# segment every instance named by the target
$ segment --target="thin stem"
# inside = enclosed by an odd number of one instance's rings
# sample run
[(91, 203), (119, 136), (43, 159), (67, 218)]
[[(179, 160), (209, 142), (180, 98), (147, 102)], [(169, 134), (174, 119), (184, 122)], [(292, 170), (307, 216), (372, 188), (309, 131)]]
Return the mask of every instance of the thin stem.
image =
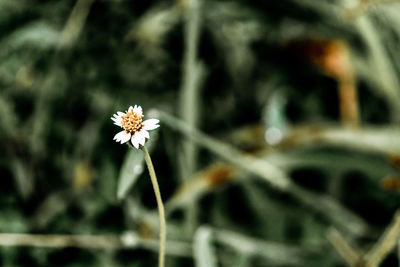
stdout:
[(155, 171), (149, 154), (147, 149), (143, 145), (142, 149), (149, 172), (154, 191), (156, 198), (159, 213), (160, 225), (160, 239), (159, 262), (159, 267), (164, 267), (165, 255), (166, 231), (166, 227), (164, 207), (159, 187), (157, 180)]

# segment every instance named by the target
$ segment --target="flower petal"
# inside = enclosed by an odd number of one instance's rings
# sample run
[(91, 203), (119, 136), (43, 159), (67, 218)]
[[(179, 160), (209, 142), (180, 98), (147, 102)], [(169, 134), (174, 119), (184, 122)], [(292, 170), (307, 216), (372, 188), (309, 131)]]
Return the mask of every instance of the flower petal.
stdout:
[(115, 117), (111, 117), (112, 121), (113, 120), (115, 125), (122, 126), (122, 118), (119, 116)]
[(135, 135), (135, 141), (139, 144), (143, 146), (145, 142), (145, 138), (143, 134), (143, 131), (138, 131), (140, 132), (136, 132)]
[(138, 134), (139, 133), (135, 133), (131, 138), (131, 142), (133, 146), (137, 149), (139, 149), (139, 145), (140, 137)]
[(139, 142), (143, 147), (146, 141), (146, 139), (143, 131), (141, 131), (137, 133), (140, 137)]
[(127, 132), (124, 130), (118, 133), (114, 136), (113, 140), (116, 140), (116, 142), (121, 142), (121, 144), (125, 143), (125, 142), (129, 141), (130, 137), (131, 139), (131, 134)]
[(149, 119), (143, 122), (144, 127), (142, 127), (146, 130), (152, 130), (157, 128), (161, 125), (158, 125), (159, 121), (158, 119)]
[[(126, 114), (125, 113), (118, 111), (117, 114), (118, 116), (122, 116)], [(116, 115), (115, 113), (114, 116)]]
[(131, 106), (130, 106), (127, 112), (128, 113), (129, 111), (129, 113), (133, 111), (133, 107)]
[(147, 130), (143, 129), (141, 131), (143, 136), (145, 136), (143, 137), (149, 139), (150, 138), (149, 133)]
[(143, 112), (141, 106), (139, 106), (135, 105), (133, 109), (134, 112), (140, 116), (144, 115), (143, 114)]

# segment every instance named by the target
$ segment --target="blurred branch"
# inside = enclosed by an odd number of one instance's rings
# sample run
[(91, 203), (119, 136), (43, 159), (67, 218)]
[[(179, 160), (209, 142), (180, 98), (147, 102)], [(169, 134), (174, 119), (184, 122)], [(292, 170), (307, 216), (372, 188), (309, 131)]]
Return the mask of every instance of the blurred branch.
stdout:
[[(44, 122), (49, 120), (49, 105), (55, 98), (55, 94), (61, 92), (59, 91), (63, 88), (58, 85), (62, 82), (60, 76), (65, 74), (65, 69), (53, 67), (52, 72), (48, 73), (40, 87), (35, 103), (34, 117), (32, 129), (30, 137), (31, 148), (34, 154), (44, 153), (46, 128)], [(77, 40), (82, 29), (92, 4), (95, 0), (78, 0), (75, 5), (62, 31), (58, 44), (58, 50), (60, 50), (73, 46)], [(56, 53), (50, 61), (57, 62), (58, 53)]]
[(194, 256), (196, 267), (214, 267), (218, 266), (217, 263), (217, 259), (215, 249), (213, 243), (213, 231), (209, 227), (205, 226), (200, 226), (196, 231), (194, 237), (193, 245), (194, 251)]
[(49, 235), (27, 234), (2, 233), (0, 236), (0, 246), (23, 246), (46, 247), (69, 247), (92, 248), (120, 248), (124, 247), (123, 243), (118, 236), (100, 236), (78, 235)]
[(159, 116), (162, 121), (171, 128), (180, 132), (197, 143), (229, 162), (239, 167), (245, 171), (255, 175), (265, 181), (275, 189), (289, 194), (302, 203), (326, 217), (334, 224), (354, 235), (359, 237), (370, 233), (370, 227), (360, 217), (348, 210), (330, 196), (314, 193), (300, 187), (294, 184), (283, 170), (265, 160), (263, 160), (244, 154), (238, 150), (222, 142), (212, 138), (204, 134), (172, 116), (164, 112), (159, 112)]
[(63, 91), (67, 83), (66, 80), (66, 73), (64, 69), (59, 66), (54, 65), (50, 72), (48, 73), (39, 86), (38, 91), (35, 97), (34, 104), (33, 118), (32, 127), (29, 137), (30, 148), (32, 152), (36, 157), (35, 159), (36, 161), (39, 156), (43, 156), (46, 149), (45, 145), (49, 129), (46, 122), (50, 121), (50, 104), (56, 97), (59, 93)]
[(353, 19), (366, 13), (372, 6), (380, 4), (387, 4), (392, 3), (399, 2), (399, 0), (360, 0), (358, 4), (356, 6), (349, 9), (345, 10), (345, 16), (349, 18)]
[(374, 267), (379, 265), (383, 260), (395, 247), (399, 238), (400, 234), (400, 211), (397, 211), (391, 224), (387, 227), (385, 231), (381, 237), (378, 241), (367, 254), (365, 257), (365, 262), (367, 262), (366, 267)]
[(64, 190), (66, 191), (54, 192), (46, 197), (41, 203), (31, 218), (31, 223), (33, 227), (41, 229), (45, 228), (52, 220), (61, 214), (64, 213), (70, 204), (74, 197), (69, 190)]
[(354, 75), (350, 70), (351, 74), (338, 78), (338, 88), (341, 119), (344, 126), (349, 126), (355, 128), (359, 127), (360, 122), (358, 93), (357, 92), (357, 87)]
[[(353, 65), (351, 61), (348, 45), (343, 40), (337, 39), (313, 38), (309, 40), (306, 40), (305, 44), (297, 44), (300, 48), (300, 52), (304, 53), (309, 59), (324, 73), (332, 77), (337, 81), (338, 85), (339, 106), (342, 124), (351, 127), (356, 128), (360, 125), (359, 116), (359, 105), (356, 82), (356, 78), (354, 74)], [(318, 49), (319, 53), (314, 52)], [(296, 42), (292, 45), (296, 46)]]
[(232, 165), (220, 162), (216, 162), (218, 163), (213, 164), (198, 172), (197, 172), (188, 179), (179, 187), (175, 193), (172, 198), (170, 198), (166, 204), (166, 213), (169, 214), (176, 209), (180, 207), (186, 207), (192, 203), (195, 203), (201, 196), (210, 191), (237, 178), (238, 174), (238, 170)]
[(362, 257), (362, 255), (351, 247), (350, 245), (340, 233), (335, 229), (330, 229), (327, 234), (328, 239), (332, 245), (343, 259), (344, 259), (348, 266), (353, 267), (357, 266), (358, 265)]
[(159, 49), (162, 45), (167, 37), (167, 35), (176, 25), (179, 21), (181, 17), (181, 12), (177, 4), (173, 5), (162, 3), (158, 5), (154, 5), (147, 11), (142, 15), (129, 31), (125, 37), (125, 41), (136, 41), (143, 48), (149, 53), (153, 53)]
[[(0, 246), (23, 246), (44, 247), (61, 248), (70, 247), (85, 248), (108, 249), (127, 249), (142, 248), (154, 251), (158, 251), (158, 241), (156, 240), (140, 238), (135, 232), (127, 232), (122, 235), (51, 235), (29, 234), (0, 233)], [(167, 241), (166, 253), (170, 255), (185, 257), (191, 257), (192, 253), (190, 244), (185, 242), (177, 241), (171, 241)]]
[(400, 237), (397, 241), (397, 252), (396, 255), (397, 253), (397, 258), (400, 259)]
[(267, 161), (259, 160), (251, 156), (245, 154), (229, 145), (219, 141), (206, 135), (182, 121), (164, 112), (158, 112), (160, 119), (171, 128), (182, 133), (184, 135), (196, 143), (208, 149), (229, 162), (242, 168), (251, 173), (257, 174), (263, 177), (275, 188), (286, 191), (291, 183), (289, 179), (283, 171)]
[(18, 128), (17, 126), (20, 122), (19, 123), (19, 118), (17, 118), (14, 106), (10, 99), (4, 95), (0, 95), (0, 138), (2, 138), (15, 137)]
[[(107, 250), (143, 248), (151, 251), (158, 251), (158, 242), (154, 239), (145, 239), (138, 236), (135, 232), (130, 231), (120, 235), (64, 235), (26, 234), (0, 233), (0, 246), (25, 246), (38, 247), (59, 248), (72, 247), (88, 249), (105, 249)], [(215, 229), (207, 227), (203, 227), (197, 239), (207, 238), (207, 243), (212, 241), (231, 248), (248, 257), (255, 256), (260, 256), (269, 260), (279, 265), (299, 265), (303, 263), (306, 258), (321, 251), (320, 249), (294, 246), (275, 242), (268, 242), (230, 231)], [(199, 251), (193, 251), (192, 245), (188, 242), (167, 240), (166, 255), (182, 257), (192, 257), (194, 253), (199, 253)], [(197, 240), (202, 242), (206, 240)], [(196, 245), (205, 245), (198, 243)]]
[[(360, 76), (374, 84), (378, 90), (377, 93), (381, 94), (385, 99), (390, 107), (391, 115), (395, 121), (400, 121), (400, 107), (398, 104), (400, 100), (400, 94), (398, 90), (400, 83), (399, 79), (393, 64), (392, 59), (386, 48), (386, 44), (387, 40), (383, 38), (382, 30), (377, 25), (376, 21), (372, 20), (370, 16), (364, 16), (354, 21), (355, 28), (359, 33), (363, 41), (366, 45), (369, 56), (361, 55), (352, 59), (354, 60)], [(354, 56), (358, 54), (358, 51), (353, 51)]]
[[(182, 69), (183, 73), (179, 104), (180, 112), (184, 121), (193, 127), (198, 127), (201, 102), (200, 91), (204, 78), (204, 68), (202, 64), (197, 58), (201, 26), (202, 6), (201, 0), (189, 0), (182, 3), (184, 14), (184, 55)], [(196, 144), (190, 140), (185, 139), (181, 141), (181, 151), (178, 155), (180, 177), (183, 181), (189, 178), (197, 168), (198, 156), (198, 148)], [(186, 230), (190, 234), (195, 230), (198, 210), (196, 203), (192, 201), (192, 206), (187, 210), (186, 219)]]
[(400, 141), (398, 137), (400, 133), (400, 128), (391, 126), (377, 127), (364, 127), (360, 129), (351, 129), (334, 126), (320, 125), (304, 125), (293, 128), (290, 135), (280, 144), (281, 148), (286, 148), (303, 145), (326, 144), (360, 151), (385, 154), (400, 153)]
[(13, 174), (17, 188), (21, 197), (25, 200), (29, 198), (33, 192), (34, 188), (34, 180), (32, 172), (26, 165), (26, 163), (19, 159), (17, 156), (13, 155), (9, 155), (9, 161), (10, 159), (9, 167), (10, 165), (10, 170)]
[[(185, 22), (184, 33), (184, 48), (183, 71), (182, 86), (180, 94), (180, 112), (182, 119), (192, 127), (198, 128), (200, 101), (199, 93), (204, 77), (204, 68), (197, 58), (198, 47), (201, 24), (201, 10), (202, 12), (201, 0), (189, 0), (183, 5)], [(182, 140), (182, 153), (179, 153), (180, 159), (180, 163), (181, 178), (186, 179), (193, 173), (196, 168), (198, 150), (195, 144), (189, 140)]]
[(282, 265), (286, 266), (289, 265), (304, 266), (305, 260), (308, 257), (323, 250), (317, 249), (317, 250), (305, 247), (301, 247), (275, 242), (270, 242), (254, 238), (230, 231), (215, 229), (213, 232), (215, 241), (220, 244), (231, 248), (248, 257), (255, 256), (261, 256), (271, 261), (274, 265)]
[(91, 6), (95, 0), (78, 0), (74, 6), (63, 30), (61, 36), (59, 43), (59, 49), (63, 49), (71, 47), (75, 44), (81, 32), (84, 25), (86, 19), (89, 13)]
[[(344, 128), (337, 124), (303, 124), (292, 127), (285, 138), (272, 150), (267, 144), (264, 137), (266, 130), (262, 127), (254, 127), (250, 126), (242, 129), (242, 136), (235, 134), (228, 138), (231, 143), (235, 137), (235, 145), (244, 146), (242, 145), (253, 147), (262, 154), (275, 162), (279, 165), (283, 161), (287, 161), (281, 166), (284, 168), (289, 165), (299, 166), (304, 162), (309, 162), (313, 161), (322, 163), (321, 159), (314, 154), (306, 158), (298, 157), (296, 154), (287, 156), (288, 149), (303, 147), (312, 147), (316, 145), (328, 145), (363, 152), (374, 153), (386, 155), (400, 154), (400, 141), (398, 137), (400, 134), (400, 127), (392, 125), (375, 126), (369, 125), (358, 129)], [(343, 157), (350, 157), (345, 153), (337, 158), (337, 155), (328, 152), (325, 156), (334, 157), (339, 161), (343, 161)], [(382, 173), (378, 170), (370, 169), (369, 166), (360, 166), (360, 168), (367, 169), (369, 173)], [(344, 166), (348, 165), (350, 158), (344, 162), (340, 162), (339, 166)], [(243, 138), (244, 134), (249, 136), (245, 138), (252, 138), (252, 143)], [(333, 158), (329, 164), (337, 164)], [(281, 153), (276, 153), (277, 150), (281, 150)], [(364, 163), (368, 158), (363, 159)], [(369, 163), (373, 164), (373, 161)], [(274, 151), (274, 153), (269, 152)]]
[(340, 233), (334, 229), (329, 231), (327, 235), (328, 239), (350, 267), (374, 267), (378, 266), (385, 258), (396, 246), (400, 235), (400, 212), (397, 211), (392, 222), (386, 229), (382, 236), (370, 250), (369, 252), (363, 255), (355, 250), (351, 247)]

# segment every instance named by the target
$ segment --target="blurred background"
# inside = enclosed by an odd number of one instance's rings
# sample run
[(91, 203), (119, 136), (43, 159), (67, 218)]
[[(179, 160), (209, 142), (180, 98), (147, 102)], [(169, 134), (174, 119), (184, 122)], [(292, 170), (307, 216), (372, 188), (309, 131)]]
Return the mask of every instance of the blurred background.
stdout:
[(119, 0), (0, 0), (0, 266), (153, 266), (157, 264), (158, 234), (158, 216), (154, 194), (141, 152), (116, 143), (112, 139), (120, 129), (109, 120), (112, 114), (136, 104), (143, 106), (145, 118), (159, 118), (161, 127), (153, 133), (148, 146), (155, 166), (167, 212), (167, 266), (192, 266), (205, 267), (228, 266), (248, 267), (255, 266), (399, 266), (399, 250), (400, 215), (396, 215), (400, 194), (400, 2), (380, 0), (282, 0), (278, 1), (210, 0), (141, 1)]

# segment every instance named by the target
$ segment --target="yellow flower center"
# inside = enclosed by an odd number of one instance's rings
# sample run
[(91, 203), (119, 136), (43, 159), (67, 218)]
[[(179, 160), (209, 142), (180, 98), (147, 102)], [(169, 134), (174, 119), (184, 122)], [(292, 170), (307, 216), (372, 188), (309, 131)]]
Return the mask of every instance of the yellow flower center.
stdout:
[(122, 120), (121, 124), (125, 131), (132, 134), (141, 130), (143, 126), (143, 120), (142, 122), (143, 116), (144, 115), (140, 115), (135, 112), (133, 110), (129, 112), (126, 112), (126, 114), (121, 116)]

